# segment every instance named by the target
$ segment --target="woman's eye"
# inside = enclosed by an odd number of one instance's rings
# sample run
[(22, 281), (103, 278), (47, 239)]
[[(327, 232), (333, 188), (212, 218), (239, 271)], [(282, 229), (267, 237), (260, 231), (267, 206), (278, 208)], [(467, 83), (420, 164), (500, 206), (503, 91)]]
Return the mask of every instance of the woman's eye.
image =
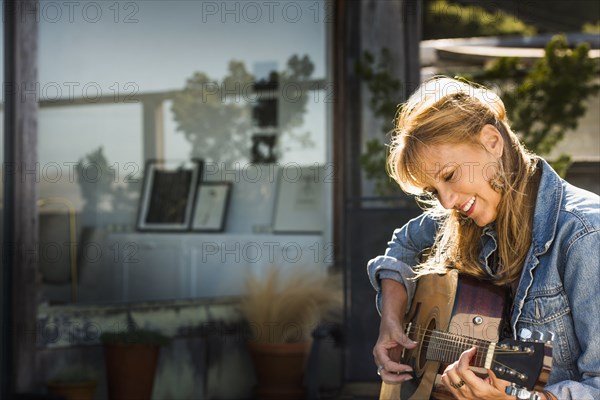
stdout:
[(450, 173), (444, 177), (444, 181), (447, 182), (448, 182), (453, 179), (454, 175), (454, 171)]

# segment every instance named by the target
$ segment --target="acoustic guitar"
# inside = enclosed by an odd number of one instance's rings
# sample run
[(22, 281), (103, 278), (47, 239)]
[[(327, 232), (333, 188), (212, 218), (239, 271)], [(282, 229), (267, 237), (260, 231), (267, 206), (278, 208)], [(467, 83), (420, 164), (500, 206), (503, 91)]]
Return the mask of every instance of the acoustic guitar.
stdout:
[(455, 269), (443, 275), (433, 274), (420, 277), (410, 310), (407, 315), (406, 335), (419, 344), (413, 350), (403, 349), (401, 354), (391, 354), (392, 358), (413, 368), (413, 379), (399, 385), (382, 384), (379, 400), (410, 400), (449, 399), (454, 397), (441, 383), (441, 374), (448, 365), (458, 360), (462, 352), (476, 346), (477, 352), (471, 363), (471, 369), (481, 377), (487, 376), (487, 369), (493, 370), (497, 377), (529, 390), (542, 388), (546, 382), (551, 368), (552, 356), (551, 343), (539, 332), (524, 332), (520, 340), (506, 339), (499, 341), (506, 304), (506, 290), (500, 287), (458, 274)]

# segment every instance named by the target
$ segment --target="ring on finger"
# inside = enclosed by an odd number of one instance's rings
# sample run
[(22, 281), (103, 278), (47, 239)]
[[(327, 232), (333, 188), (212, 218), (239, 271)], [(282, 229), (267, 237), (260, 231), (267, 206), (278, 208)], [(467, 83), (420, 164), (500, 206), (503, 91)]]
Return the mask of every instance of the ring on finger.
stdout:
[(464, 379), (463, 381), (462, 379), (461, 381), (457, 383), (451, 382), (450, 383), (451, 386), (456, 389), (460, 389), (465, 383)]
[(377, 375), (381, 376), (381, 371), (383, 370), (383, 366), (379, 366), (377, 369)]

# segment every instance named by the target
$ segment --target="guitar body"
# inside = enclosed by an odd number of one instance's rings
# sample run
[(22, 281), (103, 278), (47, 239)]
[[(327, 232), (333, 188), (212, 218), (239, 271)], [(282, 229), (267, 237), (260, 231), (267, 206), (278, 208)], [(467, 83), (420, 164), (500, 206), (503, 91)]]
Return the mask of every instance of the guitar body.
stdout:
[[(413, 379), (400, 385), (388, 385), (383, 382), (379, 400), (420, 400), (453, 398), (439, 380), (447, 364), (426, 359), (432, 330), (437, 330), (488, 341), (498, 341), (506, 298), (504, 289), (464, 276), (459, 276), (457, 270), (452, 270), (444, 275), (433, 274), (420, 277), (410, 310), (405, 321), (408, 325), (407, 331), (410, 338), (419, 344), (412, 350), (406, 349), (394, 358), (404, 364), (410, 365), (414, 371)], [(478, 372), (486, 373), (485, 368)]]

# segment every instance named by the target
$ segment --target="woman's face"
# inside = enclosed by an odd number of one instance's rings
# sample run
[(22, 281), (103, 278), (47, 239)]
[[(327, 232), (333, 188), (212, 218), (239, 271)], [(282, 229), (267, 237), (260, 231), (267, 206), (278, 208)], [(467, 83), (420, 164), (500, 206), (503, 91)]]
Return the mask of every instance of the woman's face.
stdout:
[(486, 125), (480, 134), (479, 138), (483, 147), (472, 143), (454, 144), (442, 144), (428, 147), (423, 149), (424, 173), (423, 181), (425, 190), (433, 193), (444, 208), (457, 210), (464, 216), (472, 219), (478, 226), (482, 227), (496, 220), (498, 206), (502, 195), (491, 187), (489, 180), (495, 176), (497, 170), (498, 160), (502, 154), (503, 140), (496, 128), (490, 125)]

